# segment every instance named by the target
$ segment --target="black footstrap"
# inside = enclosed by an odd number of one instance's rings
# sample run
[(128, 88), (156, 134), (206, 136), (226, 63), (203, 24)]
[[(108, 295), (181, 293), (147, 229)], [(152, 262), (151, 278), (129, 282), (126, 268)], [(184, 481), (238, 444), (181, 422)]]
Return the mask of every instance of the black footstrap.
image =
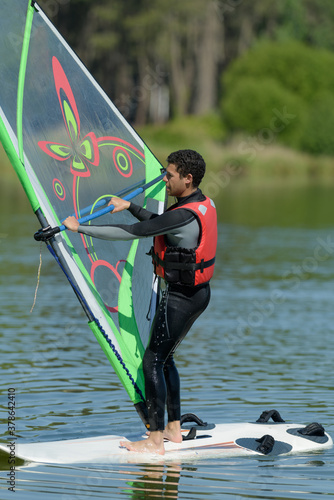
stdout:
[(325, 430), (323, 426), (320, 424), (315, 422), (308, 425), (304, 428), (298, 430), (299, 433), (306, 436), (324, 436), (325, 434)]
[[(205, 422), (196, 415), (192, 413), (189, 413), (182, 415), (180, 421), (181, 425), (188, 422), (192, 422), (196, 424), (197, 426), (202, 427), (206, 427), (207, 423)], [(194, 439), (195, 439), (196, 435), (196, 429), (195, 427), (191, 427), (187, 435), (183, 435), (182, 437), (183, 441)]]
[(271, 452), (273, 448), (275, 443), (275, 439), (270, 435), (265, 435), (261, 438), (255, 440), (261, 444), (256, 448), (256, 451), (258, 451), (263, 454), (267, 455)]
[(188, 433), (188, 434), (182, 436), (182, 439), (183, 441), (195, 439), (196, 437), (196, 429), (193, 427), (191, 427)]
[(205, 422), (196, 415), (192, 413), (187, 413), (183, 415), (182, 414), (180, 421), (181, 425), (188, 422), (193, 422), (198, 425), (201, 426), (207, 426), (207, 423)]
[(282, 418), (277, 410), (271, 410), (269, 411), (264, 411), (256, 422), (259, 423), (267, 423), (270, 419), (271, 417), (274, 422), (279, 422), (283, 423), (285, 422)]

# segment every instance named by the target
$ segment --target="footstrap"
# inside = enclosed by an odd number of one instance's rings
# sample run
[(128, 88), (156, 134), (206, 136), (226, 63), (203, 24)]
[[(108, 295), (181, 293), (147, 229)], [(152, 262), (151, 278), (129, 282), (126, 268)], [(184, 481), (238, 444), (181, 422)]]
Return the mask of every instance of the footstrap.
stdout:
[(285, 422), (282, 418), (278, 411), (273, 409), (273, 410), (268, 411), (264, 411), (256, 422), (259, 423), (267, 423), (270, 419), (271, 417), (274, 422), (279, 422), (283, 423)]
[(270, 435), (264, 435), (264, 436), (258, 439), (255, 440), (260, 443), (256, 450), (257, 451), (261, 453), (266, 455), (270, 453), (271, 452), (273, 448), (275, 443), (275, 439)]
[[(182, 414), (180, 421), (181, 425), (187, 422), (193, 422), (198, 425), (197, 426), (201, 427), (205, 427), (207, 426), (207, 422), (205, 422), (196, 415), (192, 413), (188, 413), (183, 415)], [(195, 427), (191, 427), (187, 435), (183, 435), (182, 437), (183, 441), (194, 439), (195, 439), (196, 435), (196, 429)]]

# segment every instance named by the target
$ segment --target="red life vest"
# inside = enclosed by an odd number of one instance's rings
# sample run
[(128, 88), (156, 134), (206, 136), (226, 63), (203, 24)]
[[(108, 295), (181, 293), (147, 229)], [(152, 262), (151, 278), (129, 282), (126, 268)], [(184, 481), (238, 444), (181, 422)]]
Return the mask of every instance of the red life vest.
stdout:
[(214, 204), (211, 199), (206, 197), (204, 201), (190, 202), (179, 207), (171, 208), (171, 210), (184, 209), (190, 210), (195, 214), (200, 226), (200, 235), (198, 245), (195, 249), (187, 249), (171, 246), (167, 246), (164, 235), (155, 236), (153, 246), (151, 252), (156, 274), (164, 279), (169, 283), (179, 284), (191, 286), (195, 286), (209, 282), (213, 275), (217, 243), (217, 216)]

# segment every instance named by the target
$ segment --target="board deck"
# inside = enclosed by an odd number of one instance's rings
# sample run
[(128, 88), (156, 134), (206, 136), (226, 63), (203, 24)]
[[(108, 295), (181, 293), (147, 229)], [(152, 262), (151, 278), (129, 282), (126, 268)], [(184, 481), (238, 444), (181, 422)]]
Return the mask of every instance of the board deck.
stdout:
[[(306, 425), (279, 423), (225, 423), (223, 424), (211, 424), (204, 426), (193, 426), (189, 424), (188, 429), (183, 429), (182, 433), (187, 434), (192, 426), (196, 430), (196, 435), (193, 439), (185, 440), (181, 443), (165, 442), (165, 454), (162, 460), (167, 461), (235, 456), (268, 456), (324, 450), (333, 446), (333, 442), (330, 436), (326, 433), (321, 436), (304, 436), (300, 432)], [(101, 463), (150, 462), (162, 459), (161, 455), (134, 453), (120, 447), (119, 442), (128, 438), (118, 435), (105, 435), (103, 436), (60, 441), (27, 443), (16, 443), (15, 450), (15, 458), (26, 462), (52, 463), (57, 464), (90, 463)], [(265, 451), (258, 450), (261, 444), (258, 440), (266, 436), (272, 437), (273, 441), (269, 440), (269, 448)], [(4, 458), (11, 456), (9, 446), (0, 445), (0, 455)], [(144, 438), (138, 435), (129, 437), (130, 441)]]

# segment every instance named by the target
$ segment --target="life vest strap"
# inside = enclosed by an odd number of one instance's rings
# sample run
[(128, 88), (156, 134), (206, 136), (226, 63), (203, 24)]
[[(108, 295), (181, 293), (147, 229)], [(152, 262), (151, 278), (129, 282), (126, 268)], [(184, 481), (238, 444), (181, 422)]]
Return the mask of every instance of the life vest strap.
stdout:
[(215, 262), (215, 257), (207, 261), (201, 260), (201, 262), (197, 263), (170, 262), (165, 260), (163, 261), (154, 251), (152, 247), (149, 253), (153, 260), (156, 265), (161, 267), (166, 270), (179, 270), (194, 271), (199, 270), (202, 272), (207, 268), (212, 266)]

